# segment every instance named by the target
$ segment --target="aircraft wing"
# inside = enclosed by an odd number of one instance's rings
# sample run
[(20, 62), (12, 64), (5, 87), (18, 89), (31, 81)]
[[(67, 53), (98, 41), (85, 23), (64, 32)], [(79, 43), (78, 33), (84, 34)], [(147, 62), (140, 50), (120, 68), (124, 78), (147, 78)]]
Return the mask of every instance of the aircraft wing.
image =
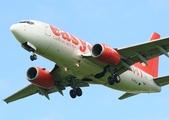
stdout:
[[(43, 96), (44, 96), (48, 99), (50, 99), (49, 96), (49, 94), (56, 92), (59, 92), (62, 96), (63, 94), (63, 92), (62, 91), (66, 89), (66, 87), (70, 86), (69, 80), (68, 79), (73, 77), (76, 78), (73, 76), (68, 74), (62, 70), (61, 69), (59, 66), (55, 65), (55, 66), (51, 72), (50, 72), (53, 77), (54, 77), (55, 81), (57, 81), (57, 84), (51, 88), (47, 89), (33, 85), (34, 84), (31, 84), (22, 89), (10, 96), (4, 99), (5, 102), (8, 103), (24, 98), (32, 95), (38, 93)], [(76, 80), (76, 86), (79, 87), (84, 87), (89, 86), (89, 84), (85, 82), (81, 81), (77, 79)]]
[(169, 84), (169, 76), (162, 76), (164, 77), (160, 77), (154, 78), (155, 83), (159, 85), (159, 86), (163, 86)]
[[(164, 54), (165, 55), (168, 57), (169, 57), (168, 53), (169, 51), (169, 37), (167, 37), (165, 38), (157, 39), (153, 41), (150, 41), (143, 43), (135, 45), (122, 48), (117, 49), (117, 51), (120, 55), (121, 56), (121, 60), (119, 64), (115, 66), (111, 66), (111, 67), (114, 71), (114, 72), (119, 74), (119, 75), (128, 70), (131, 69), (130, 66), (138, 62), (147, 64), (148, 66), (148, 62), (147, 61), (151, 59), (159, 56)], [(91, 54), (84, 54), (82, 55), (84, 59), (86, 58), (88, 60), (100, 66), (104, 67), (104, 68), (103, 72), (97, 74), (96, 77), (99, 78), (103, 76), (105, 72), (106, 69), (109, 68), (109, 65), (105, 66), (105, 64), (103, 64), (97, 61), (93, 58)]]
[(121, 56), (121, 62), (116, 67), (115, 65), (116, 70), (115, 72), (120, 74), (129, 69), (130, 69), (130, 66), (138, 62), (139, 62), (143, 63), (148, 64), (147, 61), (151, 59), (159, 56), (163, 54), (169, 57), (168, 53), (169, 51), (169, 37), (165, 37), (167, 38), (158, 39), (154, 41), (151, 41), (140, 44), (135, 45), (127, 47), (121, 48), (120, 48), (117, 50), (118, 52)]
[(38, 90), (37, 87), (32, 84), (29, 85), (19, 91), (8, 97), (3, 100), (7, 103), (20, 99), (34, 94), (37, 93)]
[(49, 89), (42, 88), (34, 85), (32, 84), (29, 85), (22, 89), (10, 96), (4, 99), (5, 102), (8, 103), (21, 99), (32, 95), (38, 93), (43, 96), (44, 96), (48, 99), (50, 99), (48, 95), (49, 94), (54, 92), (58, 92), (58, 89), (55, 87), (53, 87)]

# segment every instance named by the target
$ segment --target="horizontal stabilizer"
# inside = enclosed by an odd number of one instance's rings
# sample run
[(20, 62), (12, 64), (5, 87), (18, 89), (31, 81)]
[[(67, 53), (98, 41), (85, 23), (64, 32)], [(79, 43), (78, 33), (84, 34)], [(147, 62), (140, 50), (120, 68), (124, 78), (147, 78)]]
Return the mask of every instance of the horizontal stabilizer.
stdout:
[(139, 93), (127, 93), (123, 94), (120, 98), (119, 96), (119, 100), (122, 100), (126, 98), (131, 97), (138, 94)]
[(164, 76), (160, 77), (154, 78), (154, 81), (157, 85), (162, 86), (169, 84), (169, 76)]

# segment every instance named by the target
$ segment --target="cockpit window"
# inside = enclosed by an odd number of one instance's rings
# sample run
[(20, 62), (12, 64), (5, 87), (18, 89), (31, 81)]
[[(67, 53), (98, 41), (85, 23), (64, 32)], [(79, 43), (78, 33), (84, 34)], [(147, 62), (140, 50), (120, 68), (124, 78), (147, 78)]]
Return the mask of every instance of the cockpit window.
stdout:
[(33, 22), (28, 20), (24, 20), (19, 22), (20, 23), (26, 23), (32, 25), (35, 23)]

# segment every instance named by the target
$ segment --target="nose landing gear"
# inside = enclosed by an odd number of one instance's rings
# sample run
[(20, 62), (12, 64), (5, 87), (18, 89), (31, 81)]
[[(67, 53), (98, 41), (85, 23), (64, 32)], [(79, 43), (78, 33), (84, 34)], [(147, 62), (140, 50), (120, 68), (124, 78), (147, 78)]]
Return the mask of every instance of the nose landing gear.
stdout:
[(30, 57), (31, 61), (33, 61), (37, 59), (37, 57), (35, 53), (34, 52), (36, 51), (36, 47), (32, 44), (29, 42), (24, 42), (26, 43), (22, 43), (21, 46), (26, 50), (33, 53)]
[(34, 52), (30, 57), (31, 61), (37, 60), (37, 56)]

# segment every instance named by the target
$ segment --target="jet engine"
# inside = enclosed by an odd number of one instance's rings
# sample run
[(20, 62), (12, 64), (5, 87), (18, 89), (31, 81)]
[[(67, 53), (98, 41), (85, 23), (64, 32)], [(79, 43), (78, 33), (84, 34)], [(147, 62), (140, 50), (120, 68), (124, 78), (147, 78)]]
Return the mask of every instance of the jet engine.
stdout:
[(92, 56), (98, 61), (105, 64), (113, 65), (117, 65), (120, 61), (120, 54), (114, 49), (110, 47), (105, 44), (95, 44), (94, 46), (93, 44), (92, 51)]
[(45, 88), (50, 88), (54, 86), (55, 82), (54, 78), (53, 77), (50, 73), (50, 72), (42, 68), (38, 67), (32, 67), (28, 69), (26, 74), (27, 78), (27, 80), (31, 82), (33, 84), (37, 86), (39, 86)]

